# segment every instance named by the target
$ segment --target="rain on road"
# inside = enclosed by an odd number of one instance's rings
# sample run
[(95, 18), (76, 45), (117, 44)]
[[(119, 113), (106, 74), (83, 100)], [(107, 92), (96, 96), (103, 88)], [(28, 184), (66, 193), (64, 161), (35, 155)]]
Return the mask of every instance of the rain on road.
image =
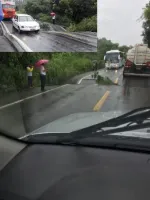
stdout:
[[(106, 112), (110, 111), (117, 112), (115, 111), (127, 112), (133, 109), (141, 107), (150, 106), (150, 78), (134, 78), (132, 77), (123, 79), (122, 74), (122, 69), (117, 71), (112, 70), (109, 71), (101, 70), (100, 74), (106, 75), (113, 80), (116, 84), (109, 86), (98, 86), (94, 80), (90, 80), (90, 76), (82, 79), (79, 84), (69, 84), (59, 87), (50, 88), (50, 90), (45, 93), (41, 94), (39, 92), (39, 88), (36, 88), (31, 91), (27, 92), (21, 96), (16, 92), (15, 97), (10, 98), (10, 94), (8, 100), (6, 96), (6, 101), (0, 101), (0, 115), (2, 120), (0, 122), (0, 127), (7, 131), (11, 130), (17, 137), (23, 136), (23, 135), (41, 127), (42, 126), (61, 117), (66, 116), (73, 113), (84, 112)], [(21, 102), (16, 102), (20, 99), (23, 99), (28, 96), (30, 98)], [(15, 102), (12, 106), (8, 104), (12, 102)], [(9, 121), (10, 126), (8, 128), (7, 123)], [(37, 96), (33, 96), (38, 93), (40, 94)], [(14, 112), (16, 117), (14, 119)]]
[[(72, 39), (71, 34), (65, 34), (65, 37), (59, 33), (59, 34), (52, 33), (48, 33), (41, 31), (38, 34), (33, 32), (34, 33), (23, 33), (19, 34), (17, 30), (12, 28), (12, 22), (10, 21), (5, 21), (5, 24), (9, 30), (9, 31), (15, 35), (20, 39), (34, 52), (97, 52), (97, 35), (95, 34), (96, 35), (91, 34), (90, 38), (89, 36), (89, 41), (88, 43), (84, 43), (80, 41)], [(79, 34), (76, 35), (79, 36)]]

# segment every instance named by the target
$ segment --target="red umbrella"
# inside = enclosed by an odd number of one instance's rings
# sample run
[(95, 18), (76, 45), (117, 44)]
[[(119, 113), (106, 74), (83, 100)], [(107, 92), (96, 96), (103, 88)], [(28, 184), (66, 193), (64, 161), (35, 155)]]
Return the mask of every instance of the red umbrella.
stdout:
[(53, 12), (50, 13), (51, 16), (55, 16), (56, 14)]
[(36, 67), (40, 67), (42, 64), (46, 64), (50, 61), (48, 60), (40, 60), (35, 64)]

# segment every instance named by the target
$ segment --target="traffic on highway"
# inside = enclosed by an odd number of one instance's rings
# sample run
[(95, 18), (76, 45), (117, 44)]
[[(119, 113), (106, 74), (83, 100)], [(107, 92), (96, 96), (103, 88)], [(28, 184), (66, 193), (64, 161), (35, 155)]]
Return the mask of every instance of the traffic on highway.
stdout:
[[(149, 91), (150, 85), (150, 79), (143, 77), (127, 77), (123, 78), (123, 68), (113, 69), (98, 68), (90, 62), (90, 53), (88, 59), (81, 54), (66, 54), (61, 53), (49, 55), (49, 60), (43, 58), (48, 58), (48, 54), (39, 54), (38, 56), (33, 53), (25, 54), (18, 56), (15, 53), (10, 55), (3, 55), (3, 65), (8, 59), (12, 62), (10, 66), (4, 65), (0, 73), (1, 78), (0, 81), (1, 90), (0, 97), (0, 127), (1, 147), (2, 151), (8, 147), (6, 151), (14, 152), (13, 159), (9, 157), (13, 154), (4, 154), (4, 158), (1, 163), (3, 179), (0, 179), (0, 197), (6, 197), (5, 188), (9, 191), (12, 190), (17, 194), (22, 194), (26, 187), (28, 192), (28, 186), (31, 168), (32, 173), (40, 175), (45, 184), (47, 178), (50, 173), (52, 184), (49, 180), (47, 183), (51, 189), (48, 195), (50, 197), (54, 196), (53, 187), (53, 183), (60, 169), (60, 177), (66, 177), (69, 169), (63, 172), (70, 162), (70, 171), (67, 181), (72, 180), (75, 171), (82, 172), (79, 176), (84, 179), (83, 168), (92, 170), (91, 178), (95, 184), (98, 180), (103, 185), (100, 179), (92, 176), (96, 169), (90, 164), (94, 162), (100, 172), (99, 165), (103, 168), (109, 159), (109, 166), (114, 164), (114, 173), (116, 169), (116, 161), (118, 170), (122, 165), (126, 169), (128, 164), (130, 171), (135, 171), (134, 162), (139, 165), (138, 171), (139, 177), (143, 177), (143, 168), (148, 165), (143, 162), (149, 157), (149, 136), (150, 95)], [(22, 179), (18, 182), (17, 176), (20, 171), (18, 169), (19, 165), (26, 173), (26, 185)], [(20, 185), (21, 190), (13, 186), (9, 180), (13, 176), (17, 186)], [(79, 195), (84, 191), (85, 183), (75, 192)], [(93, 68), (97, 70), (99, 79), (93, 78)], [(36, 191), (34, 179), (32, 178), (33, 182), (29, 181), (32, 188)], [(67, 191), (61, 195), (65, 200), (68, 195), (68, 185)], [(127, 176), (120, 172), (120, 179), (126, 179)], [(131, 173), (127, 180), (134, 180), (133, 173)], [(107, 172), (103, 179), (110, 178), (109, 172)], [(111, 175), (111, 179), (116, 180), (116, 176)], [(79, 183), (73, 182), (75, 189)], [(41, 189), (39, 181), (35, 184)], [(142, 161), (141, 156), (147, 156)], [(66, 184), (65, 178), (61, 184)], [(127, 187), (128, 183), (124, 183), (124, 187)], [(120, 154), (119, 160), (116, 153)], [(87, 68), (88, 73), (83, 72)], [(92, 184), (88, 190), (92, 190)], [(95, 161), (100, 159), (99, 164)], [(87, 180), (88, 185), (92, 182)], [(55, 193), (56, 199), (60, 200)], [(118, 184), (113, 182), (117, 188)], [(41, 172), (41, 165), (44, 172)], [(21, 67), (19, 63), (24, 63)], [(15, 198), (20, 200), (20, 196)], [(124, 160), (125, 164), (121, 165)], [(26, 64), (30, 61), (30, 65)], [(62, 171), (63, 164), (65, 166)], [(131, 170), (132, 164), (134, 168)], [(39, 190), (39, 194), (43, 193)], [(140, 157), (136, 158), (137, 154)], [(70, 173), (73, 174), (70, 178)], [(138, 181), (139, 185), (142, 182)], [(98, 186), (97, 190), (101, 189)], [(13, 167), (11, 166), (13, 160)], [(144, 169), (148, 180), (147, 174)], [(140, 175), (139, 171), (142, 171)]]
[[(7, 40), (12, 44), (11, 48), (15, 47), (17, 52), (7, 51), (9, 47), (0, 53), (0, 186), (0, 199), (7, 200), (111, 200), (135, 200), (148, 199), (149, 194), (150, 176), (149, 166), (150, 162), (150, 62), (150, 0), (136, 0), (136, 5), (133, 0), (103, 0), (99, 1), (93, 0), (33, 0), (15, 1), (16, 7), (6, 0), (0, 0), (1, 5), (0, 9), (0, 46), (4, 49)], [(97, 35), (97, 23), (99, 30)], [(98, 9), (98, 17), (96, 12)]]
[[(124, 71), (126, 67), (129, 68), (128, 64), (128, 59), (126, 58), (125, 66), (113, 69), (109, 69), (106, 67), (99, 68), (97, 63), (90, 61), (90, 52), (88, 58), (85, 58), (82, 54), (77, 56), (66, 54), (52, 55), (47, 53), (49, 58), (50, 59), (40, 60), (37, 65), (37, 62), (36, 57), (23, 55), (25, 56), (19, 58), (15, 62), (21, 61), (26, 63), (22, 69), (18, 68), (19, 74), (14, 77), (13, 73), (9, 75), (9, 79), (13, 81), (14, 86), (12, 86), (6, 78), (5, 80), (6, 84), (1, 83), (1, 89), (5, 94), (1, 100), (0, 113), (4, 116), (2, 121), (0, 127), (9, 133), (9, 127), (5, 125), (9, 118), (10, 126), (13, 126), (12, 134), (18, 138), (34, 132), (40, 128), (54, 121), (70, 115), (78, 116), (78, 113), (82, 113), (86, 115), (91, 112), (95, 115), (94, 113), (97, 112), (103, 113), (106, 118), (108, 119), (119, 116), (133, 110), (144, 107), (149, 107), (149, 93), (150, 79), (147, 77), (138, 77), (130, 76), (124, 77)], [(80, 60), (80, 65), (81, 67), (83, 62), (88, 63), (86, 67), (90, 67), (87, 73), (81, 73), (68, 79), (70, 73), (73, 73), (70, 68), (70, 64), (68, 59), (72, 59), (72, 62)], [(27, 65), (29, 59), (34, 59), (36, 62), (33, 62)], [(66, 64), (62, 63), (60, 67), (58, 63), (65, 59)], [(7, 70), (4, 66), (3, 73), (8, 74)], [(16, 59), (12, 54), (9, 59)], [(14, 111), (16, 114), (15, 120), (13, 115)], [(107, 63), (105, 55), (104, 57), (105, 63)], [(97, 76), (93, 76), (95, 72), (97, 72)], [(7, 92), (7, 89), (10, 89), (11, 93)], [(63, 67), (63, 71), (61, 72), (61, 66)], [(42, 75), (41, 79), (39, 79), (39, 75)], [(16, 86), (16, 91), (12, 89)], [(77, 70), (81, 71), (80, 66)], [(41, 85), (41, 91), (39, 86), (37, 85)], [(113, 57), (114, 59), (114, 51), (113, 53)], [(101, 119), (98, 118), (96, 121)], [(91, 122), (94, 123), (93, 119)], [(40, 59), (40, 54), (38, 56)], [(67, 131), (67, 126), (65, 130)]]
[[(87, 10), (82, 11), (83, 16), (78, 19), (78, 14), (75, 19), (74, 13), (71, 20), (71, 16), (67, 14), (62, 16), (62, 11), (55, 13), (53, 7), (60, 7), (61, 10), (61, 4), (59, 5), (53, 1), (52, 7), (48, 9), (45, 14), (45, 9), (47, 9), (47, 1), (43, 2), (43, 5), (27, 5), (31, 3), (23, 1), (23, 5), (18, 4), (13, 0), (5, 1), (7, 0), (1, 0), (0, 3), (2, 7), (1, 9), (2, 17), (3, 22), (7, 30), (2, 29), (4, 37), (6, 35), (5, 32), (9, 33), (9, 35), (13, 35), (16, 40), (20, 40), (20, 43), (24, 43), (32, 52), (97, 52), (97, 32), (96, 15), (93, 16), (93, 12), (97, 8), (95, 4), (96, 0), (90, 1), (91, 7), (94, 3), (93, 11), (90, 7), (91, 13), (89, 11), (89, 17), (92, 17), (93, 20), (95, 20), (91, 27), (85, 23), (85, 28), (84, 30), (82, 19), (84, 22)], [(42, 11), (37, 15), (36, 9), (40, 7), (44, 9), (44, 14)], [(8, 41), (10, 48), (7, 52), (11, 52), (11, 47), (14, 43), (12, 45), (11, 40), (8, 39)], [(64, 21), (60, 20), (64, 17), (69, 21), (64, 24)], [(77, 33), (81, 31), (82, 27), (83, 28), (82, 33), (83, 32), (87, 34), (80, 35)], [(31, 6), (35, 9), (29, 10), (30, 6)], [(2, 53), (3, 49), (1, 45), (0, 50)], [(1, 41), (4, 38), (0, 38)], [(59, 22), (57, 19), (58, 16)]]
[[(149, 68), (150, 56), (149, 57), (150, 48), (149, 44), (143, 43), (128, 45), (121, 45), (103, 37), (98, 40), (98, 53), (54, 53), (10, 54), (5, 53), (1, 54), (1, 61), (3, 66), (2, 75), (1, 88), (4, 99), (2, 97), (0, 110), (4, 116), (1, 122), (2, 129), (7, 129), (4, 131), (9, 132), (8, 127), (5, 122), (8, 117), (11, 126), (13, 126), (12, 135), (17, 138), (26, 138), (26, 135), (36, 134), (39, 129), (42, 132), (48, 132), (48, 128), (54, 125), (54, 129), (56, 128), (57, 120), (63, 121), (63, 117), (71, 115), (78, 117), (78, 113), (88, 113), (92, 112), (92, 116), (97, 112), (103, 113), (107, 120), (98, 119), (97, 123), (92, 120), (89, 124), (90, 128), (95, 124), (109, 120), (115, 117), (117, 121), (127, 113), (132, 111), (136, 113), (136, 109), (143, 109), (146, 107), (148, 110), (140, 111), (145, 113), (143, 122), (140, 122), (141, 127), (147, 126), (145, 116), (149, 110)], [(39, 31), (39, 35), (32, 30), (29, 34), (25, 33), (21, 34), (21, 29), (18, 31), (17, 25), (25, 27), (22, 23), (38, 23), (29, 15), (17, 14), (13, 20), (14, 26), (13, 30), (18, 36), (27, 43), (28, 39), (32, 36), (41, 42), (41, 35), (47, 41), (46, 35), (50, 36), (51, 34)], [(123, 131), (124, 132), (128, 129), (139, 129), (139, 121), (143, 120), (140, 117), (138, 120), (130, 120), (127, 127), (121, 120)], [(10, 31), (12, 28), (12, 22), (6, 21), (5, 23)], [(77, 125), (71, 130), (66, 128), (64, 132), (76, 132)], [(119, 125), (113, 125), (115, 129), (116, 133), (126, 135), (126, 133), (116, 131)], [(86, 128), (86, 116), (85, 122), (79, 125), (80, 129)], [(79, 36), (89, 37), (86, 32), (76, 34)], [(53, 37), (56, 37), (57, 44), (61, 35), (54, 33)], [(33, 44), (32, 47), (38, 48), (38, 43), (32, 39)], [(67, 37), (64, 36), (64, 44), (67, 44)], [(13, 114), (16, 109), (16, 118), (14, 119)], [(47, 46), (48, 49), (48, 42), (44, 42)], [(91, 38), (95, 34), (91, 33)], [(11, 63), (7, 64), (9, 59)], [(11, 92), (9, 98), (9, 90)], [(49, 127), (45, 129), (41, 127)], [(39, 48), (42, 48), (41, 43)]]

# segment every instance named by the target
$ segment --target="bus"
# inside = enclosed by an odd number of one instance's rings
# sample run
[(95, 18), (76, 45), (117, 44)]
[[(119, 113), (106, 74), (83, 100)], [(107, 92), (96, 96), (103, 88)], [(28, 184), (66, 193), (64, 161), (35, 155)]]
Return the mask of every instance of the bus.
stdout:
[(1, 4), (2, 4), (2, 8), (4, 17), (4, 19), (11, 19), (15, 16), (16, 12), (15, 7), (15, 0), (0, 0)]
[(125, 66), (125, 53), (118, 50), (109, 50), (111, 51), (107, 51), (104, 57), (105, 64), (105, 68), (108, 69), (117, 69)]
[(0, 23), (2, 21), (4, 16), (3, 14), (2, 5), (0, 1)]

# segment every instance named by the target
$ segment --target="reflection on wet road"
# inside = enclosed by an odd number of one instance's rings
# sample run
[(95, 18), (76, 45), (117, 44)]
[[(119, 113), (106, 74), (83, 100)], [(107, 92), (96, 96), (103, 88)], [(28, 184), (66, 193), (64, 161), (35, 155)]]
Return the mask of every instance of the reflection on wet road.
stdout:
[[(118, 84), (109, 86), (100, 86), (95, 83), (95, 81), (90, 79), (90, 76), (83, 77), (79, 84), (68, 84), (61, 87), (51, 89), (48, 92), (34, 96), (37, 92), (39, 93), (39, 89), (35, 92), (33, 88), (30, 92), (21, 97), (16, 91), (16, 97), (9, 96), (9, 101), (15, 102), (19, 99), (22, 99), (22, 101), (14, 104), (10, 106), (2, 108), (5, 102), (1, 102), (0, 109), (0, 115), (2, 120), (0, 122), (0, 127), (8, 131), (12, 130), (15, 135), (19, 137), (25, 134), (25, 132), (30, 132), (48, 123), (61, 117), (66, 116), (73, 113), (84, 112), (103, 112), (114, 111), (127, 112), (133, 109), (141, 107), (150, 106), (150, 78), (144, 78), (132, 77), (123, 79), (122, 74), (122, 69), (115, 71), (109, 71), (101, 70), (100, 73), (109, 77), (115, 82), (116, 79), (118, 79)], [(27, 100), (23, 100), (27, 96), (31, 97)], [(9, 127), (7, 126), (8, 120), (10, 125)], [(9, 104), (8, 100), (6, 104)]]
[(9, 31), (15, 35), (20, 39), (34, 52), (97, 52), (97, 39), (96, 35), (89, 37), (89, 42), (85, 43), (80, 42), (82, 41), (72, 39), (72, 37), (68, 34), (63, 35), (59, 33), (48, 33), (41, 31), (38, 33), (31, 32), (19, 34), (17, 30), (13, 28), (12, 29), (12, 25), (11, 21), (5, 21), (5, 24), (9, 30)]

